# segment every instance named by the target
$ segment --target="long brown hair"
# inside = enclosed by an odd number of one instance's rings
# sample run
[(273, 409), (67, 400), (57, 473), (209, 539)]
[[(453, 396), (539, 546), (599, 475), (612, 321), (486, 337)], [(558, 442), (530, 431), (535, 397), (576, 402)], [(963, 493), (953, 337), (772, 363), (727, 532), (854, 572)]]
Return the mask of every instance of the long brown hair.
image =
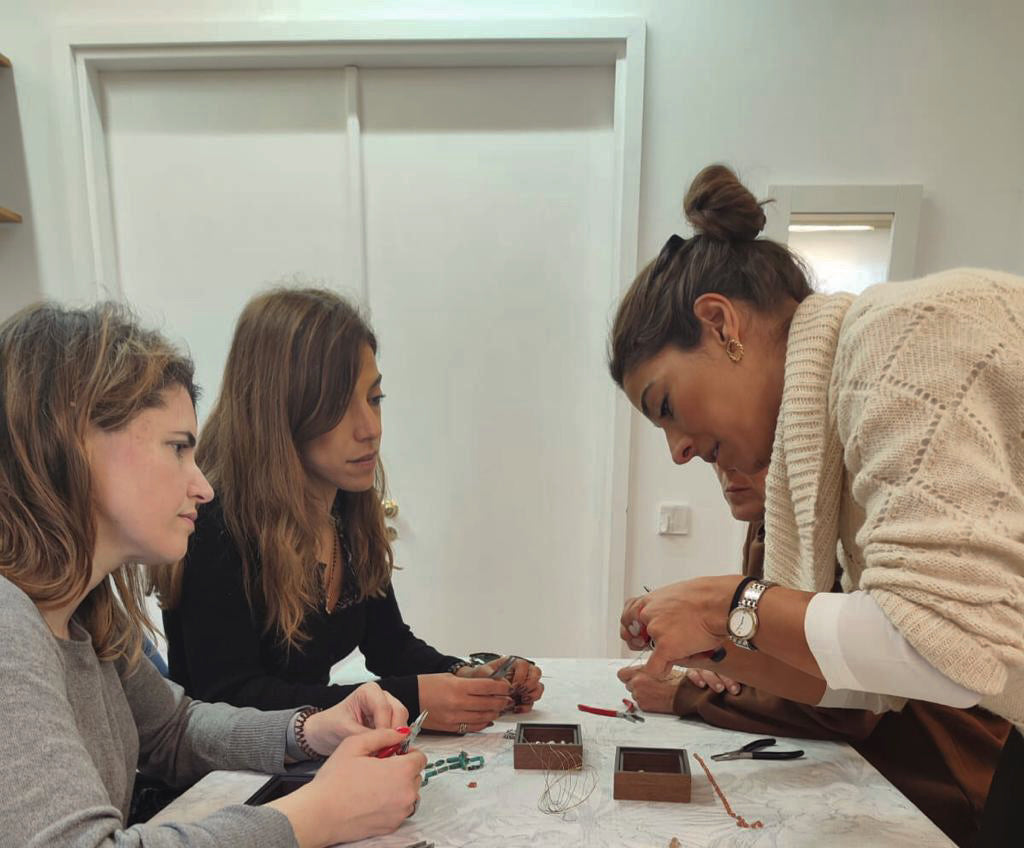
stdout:
[(670, 345), (686, 350), (696, 347), (701, 341), (701, 324), (693, 312), (696, 299), (711, 292), (750, 303), (759, 311), (772, 313), (788, 298), (800, 302), (812, 293), (807, 268), (785, 245), (757, 237), (766, 221), (762, 205), (738, 179), (734, 172), (722, 164), (704, 168), (695, 178), (684, 199), (684, 212), (696, 234), (688, 240), (674, 236), (666, 245), (661, 255), (641, 270), (620, 303), (611, 332), (609, 366), (612, 377), (621, 388), (626, 373)]
[[(218, 400), (202, 430), (195, 457), (217, 493), (228, 531), (241, 555), (250, 607), (257, 589), (267, 609), (264, 632), (276, 630), (283, 644), (298, 646), (309, 637), (302, 627), (305, 615), (323, 601), (323, 586), (315, 568), (320, 510), (312, 497), (299, 451), (306, 443), (336, 427), (346, 411), (358, 376), (363, 345), (377, 351), (376, 337), (352, 304), (330, 290), (277, 288), (251, 299), (240, 316), (229, 353)], [(342, 527), (351, 557), (345, 574), (356, 581), (360, 598), (385, 594), (393, 568), (393, 553), (387, 539), (381, 500), (386, 485), (379, 462), (373, 489), (358, 493), (339, 491), (333, 510)], [(183, 562), (168, 570), (154, 571), (156, 588), (163, 608), (174, 608), (180, 599)]]
[[(140, 328), (126, 307), (106, 302), (87, 309), (68, 309), (49, 303), (26, 308), (0, 325), (0, 495), (0, 575), (13, 582), (42, 608), (61, 606), (85, 590), (90, 582), (96, 534), (92, 481), (85, 443), (90, 426), (112, 431), (124, 427), (143, 410), (164, 404), (162, 391), (177, 383), (186, 389), (195, 403), (192, 363), (157, 333)], [(112, 573), (88, 593), (76, 610), (75, 619), (90, 633), (97, 655), (104, 660), (126, 659), (132, 667), (141, 655), (142, 634), (153, 630), (144, 610), (142, 573), (137, 565), (127, 565)]]

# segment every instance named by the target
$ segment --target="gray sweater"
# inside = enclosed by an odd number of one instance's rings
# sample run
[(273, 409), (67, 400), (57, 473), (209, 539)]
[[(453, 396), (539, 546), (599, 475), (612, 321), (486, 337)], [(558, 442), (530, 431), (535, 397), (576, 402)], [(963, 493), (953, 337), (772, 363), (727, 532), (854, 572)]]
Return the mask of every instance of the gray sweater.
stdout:
[(130, 673), (122, 663), (99, 661), (88, 634), (72, 620), (70, 641), (55, 638), (30, 598), (8, 580), (0, 576), (0, 844), (1, 848), (136, 846), (147, 848), (241, 846), (294, 848), (296, 841), (288, 819), (272, 808), (231, 806), (195, 823), (124, 826), (137, 768), (177, 786), (188, 783), (215, 769), (249, 769), (271, 773), (284, 771), (286, 729), (295, 710), (267, 712), (192, 701), (144, 660)]

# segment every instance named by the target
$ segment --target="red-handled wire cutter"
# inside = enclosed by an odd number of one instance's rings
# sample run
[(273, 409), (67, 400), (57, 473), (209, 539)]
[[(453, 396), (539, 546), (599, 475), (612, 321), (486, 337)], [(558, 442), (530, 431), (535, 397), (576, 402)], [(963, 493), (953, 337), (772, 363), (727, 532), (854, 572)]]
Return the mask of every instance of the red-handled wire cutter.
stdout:
[(620, 711), (589, 706), (588, 705), (578, 704), (578, 710), (597, 715), (622, 718), (634, 723), (645, 721), (644, 717), (636, 714), (635, 712), (625, 711)]
[(375, 755), (378, 758), (387, 758), (397, 754), (399, 755), (407, 753), (409, 748), (419, 733), (428, 714), (427, 711), (423, 711), (411, 725), (408, 734), (402, 742), (394, 744), (378, 751)]

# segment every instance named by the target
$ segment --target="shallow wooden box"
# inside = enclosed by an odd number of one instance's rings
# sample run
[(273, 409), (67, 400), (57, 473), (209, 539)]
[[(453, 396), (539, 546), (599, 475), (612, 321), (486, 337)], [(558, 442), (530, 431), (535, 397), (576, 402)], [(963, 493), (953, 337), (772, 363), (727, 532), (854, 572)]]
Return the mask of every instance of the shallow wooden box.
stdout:
[(691, 798), (691, 776), (686, 749), (659, 748), (616, 747), (613, 798), (623, 800), (689, 802)]
[(514, 769), (535, 769), (568, 770), (582, 767), (583, 754), (580, 724), (573, 724), (518, 723), (514, 743)]

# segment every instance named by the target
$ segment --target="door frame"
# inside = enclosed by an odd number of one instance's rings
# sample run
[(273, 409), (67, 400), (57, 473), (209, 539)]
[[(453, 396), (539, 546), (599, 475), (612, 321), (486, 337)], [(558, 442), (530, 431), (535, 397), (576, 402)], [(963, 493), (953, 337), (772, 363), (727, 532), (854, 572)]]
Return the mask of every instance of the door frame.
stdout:
[[(615, 164), (612, 303), (627, 288), (637, 270), (646, 26), (638, 17), (585, 17), (562, 19), (392, 20), (235, 22), (169, 22), (138, 24), (78, 24), (59, 27), (53, 44), (60, 128), (69, 194), (74, 279), (68, 282), (67, 296), (78, 299), (122, 298), (103, 123), (101, 73), (108, 71), (345, 68), (349, 127), (358, 122), (357, 67), (613, 66), (614, 70), (613, 128)], [(611, 456), (607, 458), (603, 499), (607, 507), (601, 584), (609, 636), (597, 649), (609, 656), (619, 656), (620, 646), (615, 626), (626, 589), (626, 524), (629, 478), (630, 409), (621, 392), (614, 392), (607, 411), (613, 420)], [(355, 232), (351, 246), (354, 279), (365, 281), (365, 236)], [(351, 183), (349, 204), (365, 228), (361, 179)], [(355, 175), (362, 176), (358, 145), (349, 145)]]

